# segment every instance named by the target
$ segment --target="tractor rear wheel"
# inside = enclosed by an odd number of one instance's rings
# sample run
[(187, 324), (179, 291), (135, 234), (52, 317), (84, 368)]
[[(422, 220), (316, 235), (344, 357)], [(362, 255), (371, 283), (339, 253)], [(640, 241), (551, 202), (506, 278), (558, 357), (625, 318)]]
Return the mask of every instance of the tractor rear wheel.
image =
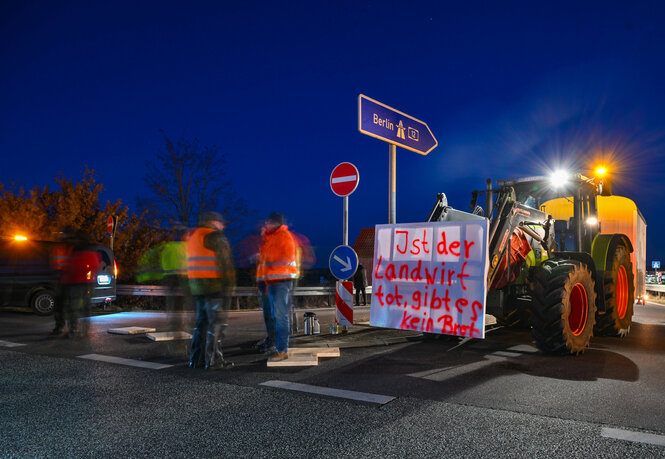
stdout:
[(531, 275), (532, 303), (530, 319), (532, 334), (538, 348), (545, 352), (563, 354), (578, 354), (584, 351), (592, 338), (595, 321), (596, 305), (595, 283), (591, 272), (585, 264), (572, 260), (554, 260), (550, 259), (540, 267), (533, 270)]
[(606, 313), (597, 317), (594, 331), (597, 336), (625, 336), (629, 332), (632, 321), (634, 301), (634, 282), (633, 267), (628, 250), (621, 245), (616, 247), (612, 256), (612, 268), (604, 273), (604, 288)]

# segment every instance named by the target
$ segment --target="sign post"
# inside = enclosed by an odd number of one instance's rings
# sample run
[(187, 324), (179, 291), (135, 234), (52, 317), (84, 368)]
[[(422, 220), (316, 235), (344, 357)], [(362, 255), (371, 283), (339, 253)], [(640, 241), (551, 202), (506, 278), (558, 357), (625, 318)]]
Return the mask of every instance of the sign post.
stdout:
[(113, 249), (114, 241), (114, 237), (117, 225), (118, 217), (116, 216), (109, 216), (107, 220), (107, 229), (110, 236), (110, 247), (112, 251)]
[(389, 223), (396, 223), (396, 145), (425, 156), (439, 144), (426, 123), (368, 97), (360, 93), (358, 100), (358, 129), (362, 133), (389, 143)]
[(348, 246), (348, 196), (354, 192), (358, 185), (359, 181), (359, 175), (357, 167), (351, 163), (343, 162), (336, 166), (331, 173), (330, 184), (333, 193), (343, 198), (343, 244)]

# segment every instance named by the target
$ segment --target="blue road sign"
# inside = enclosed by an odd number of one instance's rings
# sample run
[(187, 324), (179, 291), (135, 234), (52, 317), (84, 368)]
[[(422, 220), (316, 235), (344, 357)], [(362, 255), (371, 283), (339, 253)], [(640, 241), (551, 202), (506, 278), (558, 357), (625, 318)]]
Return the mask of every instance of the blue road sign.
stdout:
[(652, 269), (660, 269), (660, 261), (652, 261)]
[(358, 265), (358, 257), (353, 248), (347, 245), (340, 245), (333, 250), (329, 259), (329, 267), (331, 272), (337, 279), (342, 280), (349, 279), (354, 275)]
[(359, 132), (397, 145), (420, 154), (426, 155), (438, 145), (438, 143), (427, 124), (364, 95), (359, 94)]

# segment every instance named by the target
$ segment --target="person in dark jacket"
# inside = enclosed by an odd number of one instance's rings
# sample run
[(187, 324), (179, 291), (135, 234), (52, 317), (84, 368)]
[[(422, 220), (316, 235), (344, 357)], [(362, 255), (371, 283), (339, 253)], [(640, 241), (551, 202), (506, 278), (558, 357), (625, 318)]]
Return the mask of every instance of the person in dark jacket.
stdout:
[(367, 305), (366, 298), (366, 293), (365, 291), (368, 283), (366, 271), (365, 267), (360, 263), (353, 277), (353, 282), (355, 291), (355, 295), (356, 305), (360, 305), (360, 293), (362, 293), (363, 305)]
[(233, 265), (229, 243), (222, 231), (225, 226), (223, 218), (218, 212), (206, 212), (201, 219), (199, 227), (190, 231), (186, 236), (187, 274), (190, 292), (194, 299), (196, 310), (196, 322), (191, 344), (189, 366), (193, 368), (204, 365), (206, 369), (223, 369), (232, 367), (233, 363), (224, 359), (221, 344), (226, 323), (226, 316), (230, 303), (232, 290), (235, 285), (235, 270)]
[(96, 275), (102, 263), (101, 254), (90, 246), (88, 235), (81, 231), (76, 231), (72, 237), (68, 237), (64, 240), (71, 248), (68, 259), (64, 265), (60, 281), (62, 290), (63, 308), (64, 317), (69, 323), (68, 337), (73, 338), (85, 337), (87, 333), (87, 321), (82, 328), (79, 318), (83, 315), (89, 316), (91, 287), (96, 281)]

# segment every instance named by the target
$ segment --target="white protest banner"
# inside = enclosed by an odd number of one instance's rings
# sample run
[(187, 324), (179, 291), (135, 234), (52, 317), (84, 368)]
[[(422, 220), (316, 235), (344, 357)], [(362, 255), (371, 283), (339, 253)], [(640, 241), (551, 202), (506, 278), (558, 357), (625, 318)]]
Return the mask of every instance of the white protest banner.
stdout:
[(375, 225), (374, 261), (370, 325), (382, 327), (479, 338), (484, 338), (484, 321), (488, 259), (487, 250), (488, 228), (487, 220)]

